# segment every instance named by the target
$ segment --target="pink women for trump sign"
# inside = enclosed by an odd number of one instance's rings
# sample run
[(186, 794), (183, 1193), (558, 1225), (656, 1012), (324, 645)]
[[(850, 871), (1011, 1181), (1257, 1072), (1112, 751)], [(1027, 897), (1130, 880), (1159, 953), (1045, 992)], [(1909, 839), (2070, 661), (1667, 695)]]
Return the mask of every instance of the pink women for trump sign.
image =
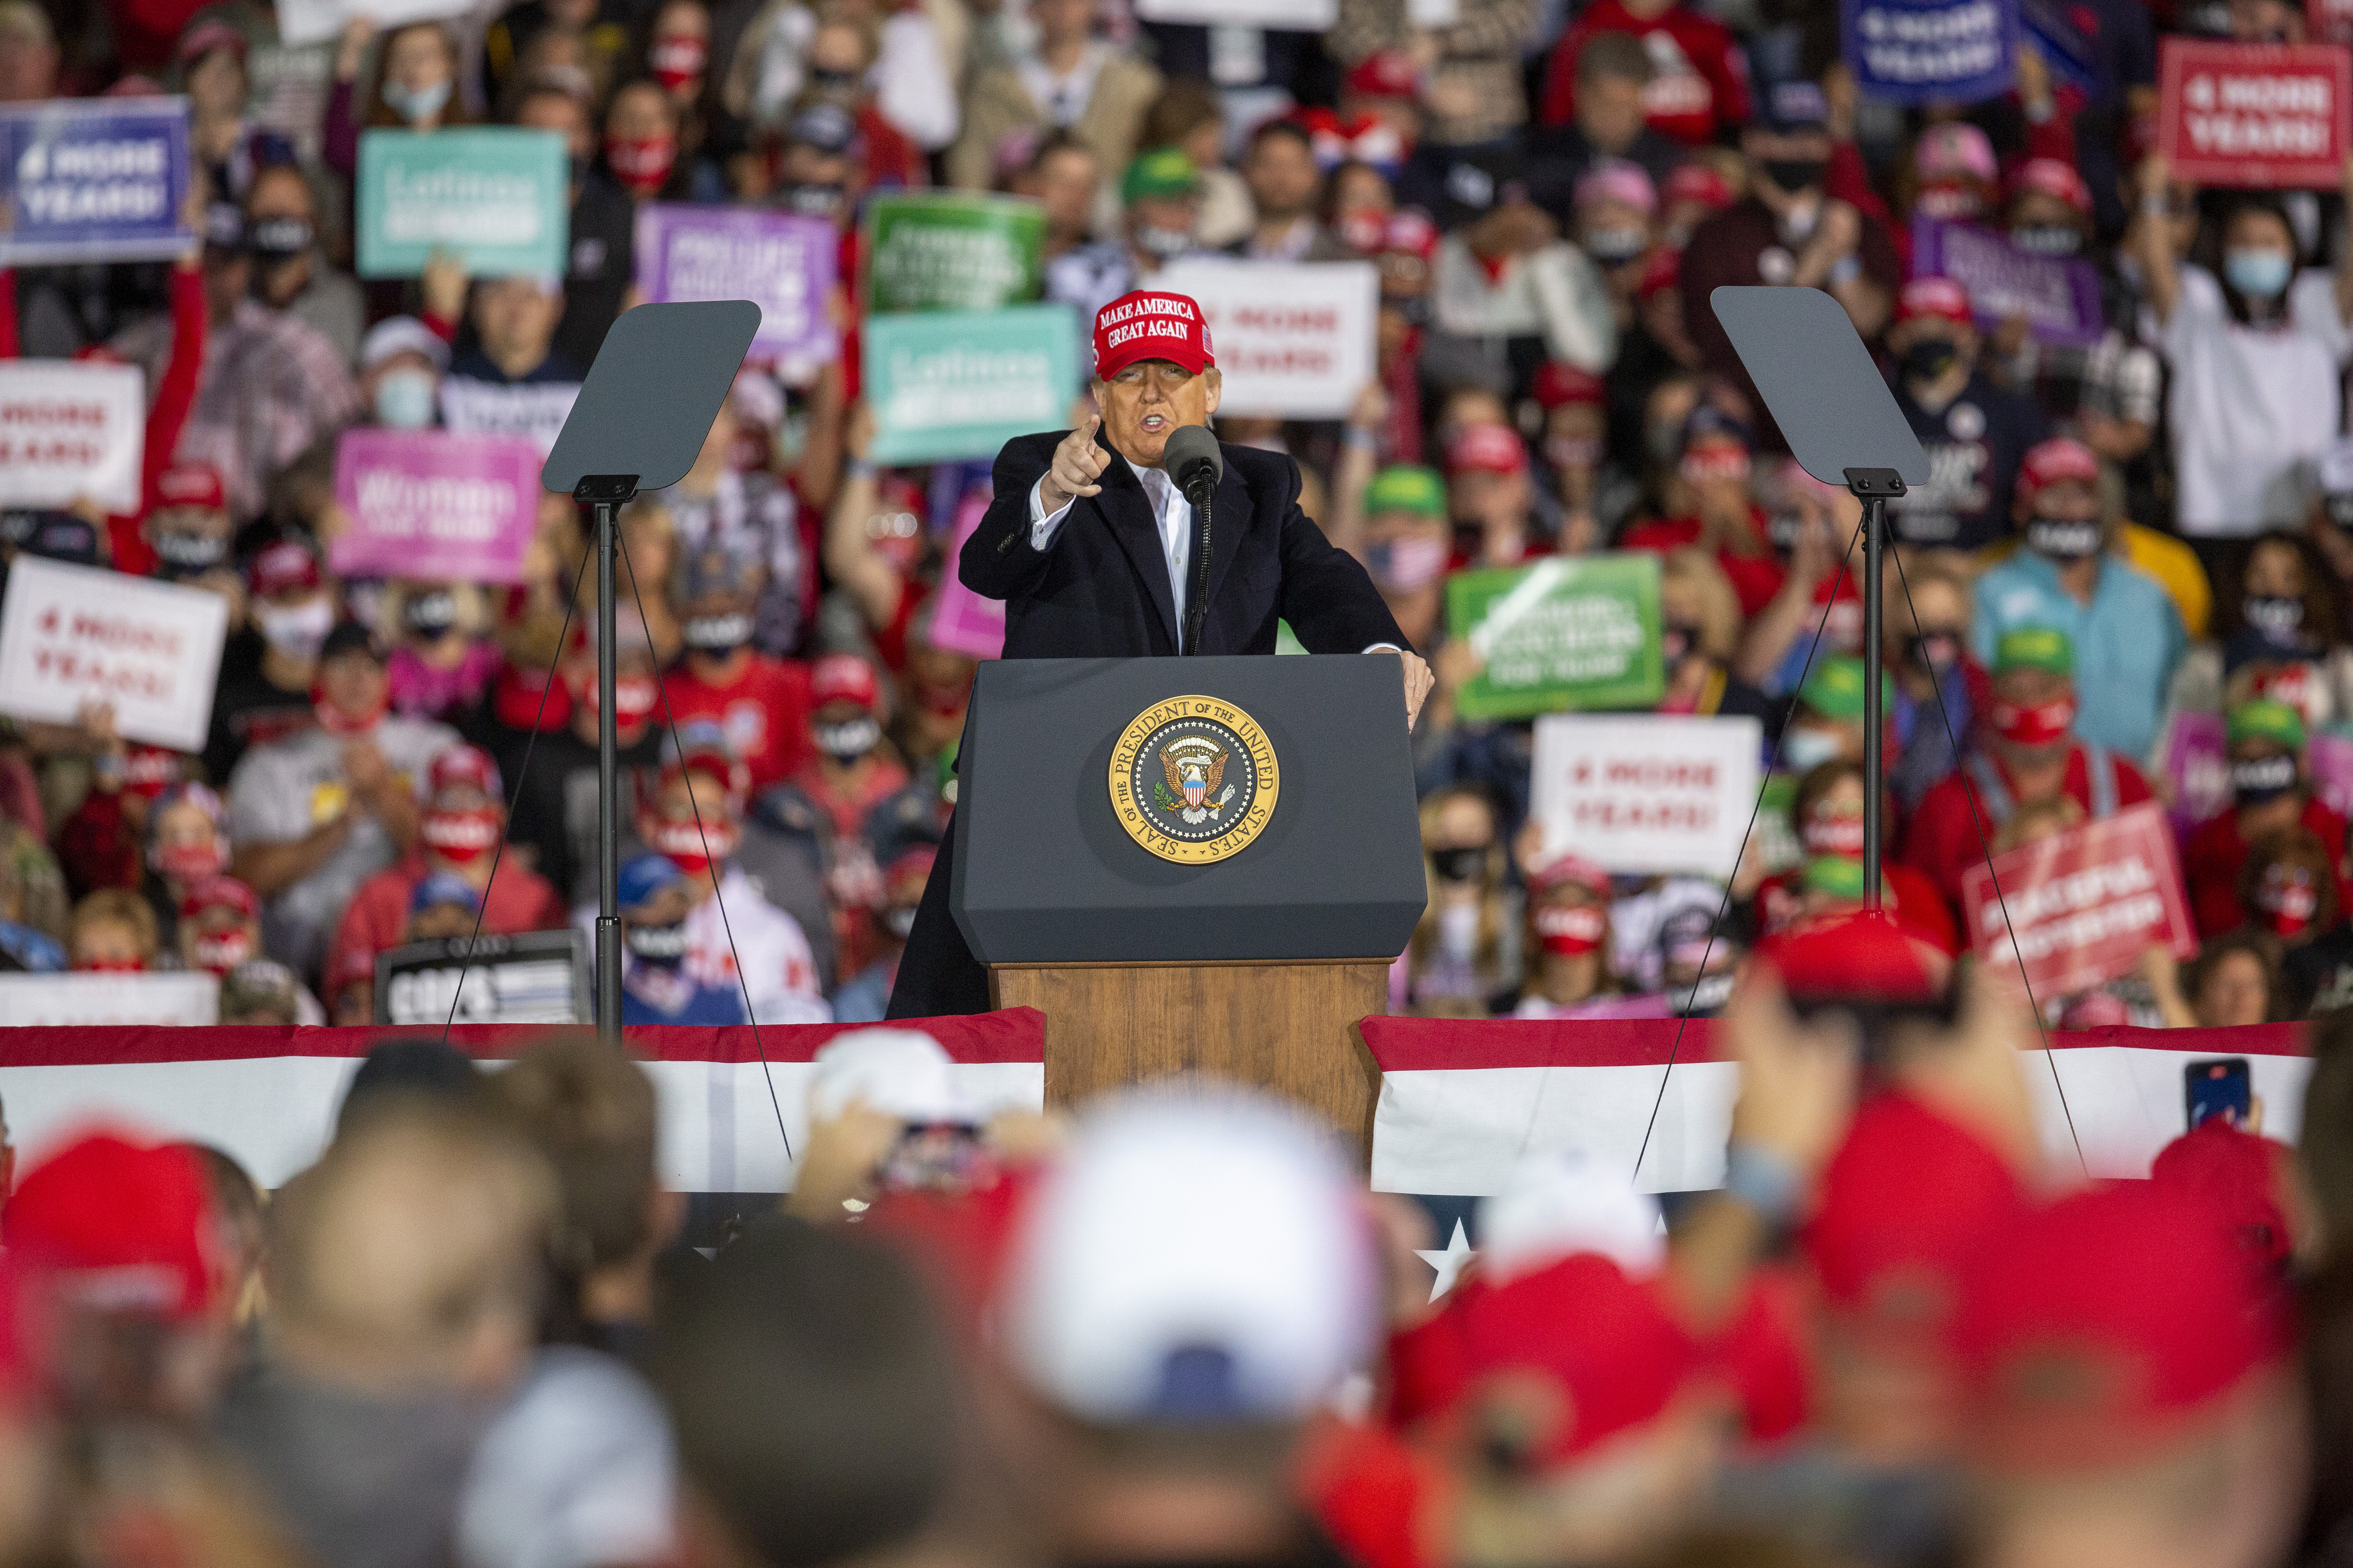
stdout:
[(535, 529), (541, 456), (531, 443), (514, 438), (459, 436), (445, 432), (354, 428), (340, 437), (334, 489), (350, 525), (330, 543), (330, 564), (340, 576), (508, 584), (522, 582), (523, 555)]

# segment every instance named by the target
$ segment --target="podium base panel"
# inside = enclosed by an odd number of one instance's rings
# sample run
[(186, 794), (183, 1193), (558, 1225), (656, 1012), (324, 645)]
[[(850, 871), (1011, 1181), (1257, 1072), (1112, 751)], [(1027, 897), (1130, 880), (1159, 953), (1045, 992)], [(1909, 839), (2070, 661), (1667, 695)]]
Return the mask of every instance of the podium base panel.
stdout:
[(1037, 1006), (1046, 1015), (1045, 1092), (1049, 1106), (1070, 1107), (1107, 1089), (1196, 1071), (1260, 1087), (1290, 1099), (1321, 1116), (1354, 1141), (1361, 1156), (1368, 1158), (1378, 1073), (1352, 1027), (1360, 1018), (1387, 1012), (1388, 960), (1302, 963), (997, 965), (990, 971), (993, 1006)]

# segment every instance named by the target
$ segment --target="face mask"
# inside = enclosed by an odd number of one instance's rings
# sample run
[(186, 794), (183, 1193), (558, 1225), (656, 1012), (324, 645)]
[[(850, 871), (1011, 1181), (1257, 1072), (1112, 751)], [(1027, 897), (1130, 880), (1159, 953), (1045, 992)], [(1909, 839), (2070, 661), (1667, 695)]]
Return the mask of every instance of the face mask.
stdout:
[(643, 197), (657, 193), (670, 177), (676, 155), (675, 137), (666, 134), (641, 138), (607, 137), (605, 143), (606, 158), (617, 179), (632, 193)]
[(1783, 193), (1793, 195), (1810, 189), (1821, 182), (1826, 165), (1825, 160), (1796, 159), (1764, 160), (1761, 167), (1767, 177)]
[(1650, 248), (1650, 238), (1646, 231), (1637, 226), (1589, 232), (1585, 237), (1584, 247), (1589, 257), (1598, 264), (1606, 268), (1622, 266), (1641, 257)]
[(713, 654), (728, 654), (750, 641), (753, 630), (752, 616), (739, 612), (725, 615), (697, 617), (688, 620), (681, 632), (686, 647), (697, 651)]
[(438, 114), (449, 100), (453, 84), (447, 79), (418, 89), (410, 89), (397, 82), (386, 80), (382, 89), (385, 101), (403, 119), (414, 124)]
[(1932, 337), (1914, 342), (1902, 355), (1903, 372), (1908, 379), (1918, 382), (1933, 382), (1946, 375), (1960, 358), (1957, 346), (1948, 339)]
[(413, 595), (403, 605), (401, 617), (404, 629), (412, 634), (427, 638), (438, 638), (454, 629), (459, 620), (456, 596), (445, 589)]
[(812, 88), (819, 91), (839, 94), (852, 91), (860, 86), (860, 73), (850, 70), (812, 68), (807, 75)]
[(378, 425), (397, 429), (420, 429), (431, 426), (435, 412), (436, 377), (423, 369), (406, 368), (388, 372), (377, 381), (374, 399), (374, 412)]
[(1663, 664), (1672, 670), (1700, 646), (1700, 629), (1684, 624), (1668, 623), (1662, 627), (1662, 655)]
[(315, 658), (333, 624), (334, 613), (332, 602), (322, 595), (292, 607), (257, 603), (253, 607), (252, 615), (267, 644), (284, 658), (303, 661)]
[(1440, 880), (1461, 884), (1482, 880), (1489, 852), (1487, 847), (1454, 847), (1431, 850), (1430, 856), (1434, 872)]
[(1678, 1016), (1710, 1017), (1719, 1015), (1728, 1003), (1736, 975), (1733, 969), (1704, 975), (1686, 990), (1676, 986), (1672, 1001), (1672, 1009)]
[(152, 537), (152, 547), (170, 576), (195, 576), (221, 564), (227, 557), (228, 541), (223, 536), (161, 531)]
[(1586, 437), (1555, 436), (1546, 437), (1544, 447), (1546, 458), (1557, 468), (1592, 468), (1599, 465), (1604, 456), (1605, 445), (1600, 437)]
[(1809, 857), (1832, 856), (1859, 860), (1863, 853), (1863, 819), (1859, 816), (1817, 816), (1807, 823), (1801, 836), (1801, 842)]
[(1195, 244), (1188, 232), (1167, 229), (1146, 224), (1138, 224), (1134, 234), (1134, 240), (1138, 248), (1162, 261), (1171, 260), (1190, 251)]
[(308, 221), (299, 217), (283, 216), (255, 221), (247, 230), (246, 244), (265, 265), (274, 265), (308, 251), (315, 241), (315, 231)]
[(1977, 217), (1982, 212), (1982, 205), (1975, 189), (1965, 184), (1930, 186), (1920, 191), (1915, 205), (1916, 211), (1944, 221), (1964, 221)]
[(2230, 764), (2229, 774), (2234, 804), (2241, 806), (2256, 806), (2282, 797), (2295, 790), (2298, 778), (2297, 762), (2294, 755), (2277, 755), (2233, 762)]
[(853, 763), (872, 751), (880, 742), (881, 732), (879, 721), (870, 714), (835, 724), (817, 724), (812, 726), (812, 734), (819, 749), (837, 763), (845, 766)]
[(2250, 299), (2269, 300), (2284, 293), (2290, 280), (2293, 269), (2292, 258), (2285, 253), (2270, 249), (2234, 249), (2227, 252), (2224, 258), (2224, 278), (2235, 290)]
[(706, 68), (708, 54), (706, 40), (691, 36), (681, 36), (656, 41), (649, 51), (648, 62), (651, 73), (666, 90), (675, 91), (701, 76)]
[(198, 935), (192, 943), (192, 961), (195, 967), (224, 977), (252, 957), (254, 947), (253, 938), (248, 930), (238, 929), (210, 935)]
[(2027, 546), (2039, 554), (2059, 561), (2080, 561), (2097, 553), (2101, 546), (2103, 531), (2101, 525), (2095, 521), (2040, 518), (2031, 521), (2024, 531)]
[(1685, 453), (1678, 462), (1678, 474), (1687, 484), (1701, 485), (1715, 481), (1745, 483), (1750, 476), (1752, 466), (1750, 456), (1743, 447), (1725, 443), (1715, 443)]
[(1836, 759), (1844, 753), (1844, 739), (1839, 732), (1822, 730), (1791, 727), (1784, 731), (1780, 754), (1785, 768), (1790, 773), (1801, 774), (1824, 763)]
[(1427, 537), (1407, 537), (1371, 545), (1366, 552), (1366, 568), (1379, 590), (1394, 595), (1410, 594), (1429, 585), (1443, 574), (1450, 554), (1446, 541)]
[(1596, 951), (1608, 926), (1604, 910), (1593, 905), (1553, 906), (1539, 910), (1535, 917), (1535, 927), (1545, 953), (1573, 957)]
[(631, 924), (626, 934), (626, 942), (631, 954), (641, 963), (667, 969), (679, 968), (686, 957), (689, 943), (683, 921), (664, 925)]
[[(660, 685), (652, 676), (617, 677), (615, 684), (617, 730), (628, 731), (640, 729), (660, 701)], [(579, 700), (592, 717), (598, 712), (599, 698), (597, 683), (593, 672), (584, 683)]]
[(97, 960), (77, 965), (79, 972), (91, 973), (142, 973), (146, 969), (144, 963), (135, 958)]
[(2317, 911), (2318, 897), (2309, 871), (2302, 867), (2274, 865), (2267, 868), (2256, 891), (2256, 905), (2264, 916), (2263, 923), (2277, 935), (2291, 937), (2300, 934), (2309, 926)]
[(1338, 237), (1352, 249), (1367, 256), (1377, 253), (1383, 247), (1388, 222), (1383, 215), (1359, 209), (1343, 216), (1337, 226)]
[(721, 820), (700, 824), (693, 820), (679, 821), (666, 818), (640, 822), (640, 836), (651, 848), (668, 858), (688, 877), (706, 877), (714, 862), (723, 864), (733, 855), (740, 840), (740, 830), (732, 821)]
[(839, 211), (846, 196), (846, 187), (838, 184), (805, 183), (786, 187), (781, 195), (778, 204), (783, 210), (797, 215), (831, 219)]
[(493, 847), (499, 839), (499, 814), (495, 808), (484, 807), (463, 810), (429, 811), (423, 816), (419, 829), (422, 841), (443, 858), (462, 864), (472, 862)]
[(2295, 642), (2304, 618), (2305, 605), (2300, 599), (2283, 596), (2253, 595), (2243, 601), (2244, 617), (2248, 625), (2272, 642), (2284, 644)]
[(894, 939), (904, 942), (910, 935), (917, 915), (917, 909), (913, 906), (892, 908), (884, 912), (883, 924)]
[(201, 842), (155, 846), (151, 848), (149, 859), (152, 867), (167, 880), (190, 885), (206, 877), (217, 874), (226, 868), (228, 857), (216, 835), (213, 839)]
[(2012, 231), (2011, 241), (2014, 247), (2024, 253), (2058, 258), (2073, 257), (2080, 251), (2082, 245), (2081, 232), (2071, 225), (2028, 226)]
[(1453, 963), (1468, 964), (1476, 959), (1482, 910), (1475, 904), (1453, 904), (1440, 910), (1438, 919), (1439, 947), (1442, 954)]
[(1917, 669), (1931, 676), (1939, 678), (1958, 662), (1961, 657), (1961, 637), (1957, 631), (1931, 631), (1911, 635), (1905, 639), (1905, 657)]
[(1992, 705), (1989, 718), (1994, 730), (2004, 741), (2021, 748), (2040, 748), (2063, 742), (2071, 733), (2077, 713), (2077, 700), (2070, 693), (2037, 705), (2027, 706), (1998, 700)]

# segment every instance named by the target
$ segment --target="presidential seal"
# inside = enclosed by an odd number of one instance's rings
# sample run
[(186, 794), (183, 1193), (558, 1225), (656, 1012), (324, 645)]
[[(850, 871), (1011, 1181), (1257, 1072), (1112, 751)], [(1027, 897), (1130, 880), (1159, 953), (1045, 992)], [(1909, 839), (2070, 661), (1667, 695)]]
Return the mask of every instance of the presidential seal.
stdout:
[(1125, 728), (1113, 746), (1109, 771), (1109, 791), (1115, 816), (1127, 834), (1146, 850), (1166, 860), (1194, 864), (1214, 863), (1237, 853), (1257, 838), (1271, 817), (1279, 790), (1279, 766), (1271, 742), (1250, 716), (1221, 700), (1198, 695), (1169, 699), (1143, 711)]

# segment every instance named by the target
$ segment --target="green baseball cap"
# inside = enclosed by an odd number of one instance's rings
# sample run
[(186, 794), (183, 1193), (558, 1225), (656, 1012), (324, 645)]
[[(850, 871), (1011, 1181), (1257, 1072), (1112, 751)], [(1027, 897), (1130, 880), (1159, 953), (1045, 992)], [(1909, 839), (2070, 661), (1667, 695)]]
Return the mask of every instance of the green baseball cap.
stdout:
[(1397, 465), (1382, 469), (1371, 482), (1365, 495), (1364, 510), (1368, 515), (1388, 512), (1405, 512), (1424, 517), (1442, 519), (1449, 514), (1445, 485), (1434, 469), (1422, 466)]
[(2243, 739), (2259, 739), (2275, 742), (2292, 751), (2301, 750), (2306, 742), (2306, 730), (2301, 715), (2292, 705), (2274, 700), (2262, 700), (2241, 704), (2229, 712), (2226, 728), (2226, 743), (2234, 746)]
[(1136, 156), (1127, 167), (1121, 184), (1122, 203), (1129, 205), (1140, 199), (1183, 197), (1195, 194), (1202, 184), (1198, 170), (1189, 156), (1175, 146), (1157, 148)]
[(1997, 642), (1993, 673), (1998, 674), (2015, 668), (2035, 668), (2072, 679), (2073, 669), (2073, 644), (2066, 632), (2045, 626), (2021, 626), (2003, 633)]
[[(1801, 686), (1798, 698), (1803, 706), (1825, 718), (1841, 721), (1861, 721), (1865, 710), (1865, 667), (1862, 658), (1841, 654), (1823, 660)], [(1883, 714), (1892, 713), (1894, 698), (1893, 680), (1883, 671), (1881, 680), (1881, 697)]]

